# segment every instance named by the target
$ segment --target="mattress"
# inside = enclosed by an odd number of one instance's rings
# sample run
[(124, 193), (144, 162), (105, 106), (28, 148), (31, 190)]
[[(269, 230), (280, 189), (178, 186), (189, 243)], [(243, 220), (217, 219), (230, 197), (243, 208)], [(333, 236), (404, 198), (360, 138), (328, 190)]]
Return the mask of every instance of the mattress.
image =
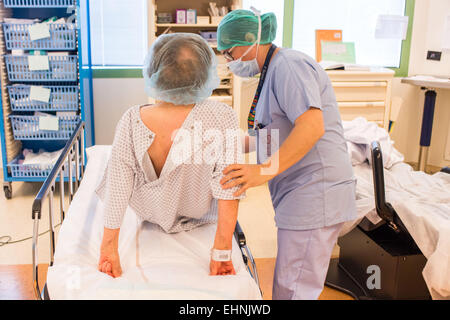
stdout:
[(261, 299), (261, 294), (257, 285), (247, 270), (237, 243), (233, 238), (232, 260), (237, 275), (225, 276), (209, 276), (210, 250), (212, 246), (217, 225), (213, 224), (202, 226), (190, 231), (173, 234), (167, 234), (156, 225), (140, 220), (131, 208), (127, 208), (119, 238), (119, 253), (123, 272), (122, 276), (115, 279), (97, 270), (103, 230), (103, 204), (93, 191), (101, 180), (111, 150), (111, 146), (95, 146), (87, 149), (88, 162), (85, 175), (67, 213), (59, 232), (53, 266), (48, 269), (47, 282), (50, 299), (194, 299)]

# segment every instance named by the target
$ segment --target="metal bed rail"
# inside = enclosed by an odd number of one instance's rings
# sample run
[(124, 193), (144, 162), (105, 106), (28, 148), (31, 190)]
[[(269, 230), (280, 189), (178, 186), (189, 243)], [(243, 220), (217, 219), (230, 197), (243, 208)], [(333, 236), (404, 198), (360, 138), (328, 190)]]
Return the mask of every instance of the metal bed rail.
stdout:
[[(240, 248), (241, 252), (245, 265), (246, 265), (249, 272), (255, 281), (259, 288), (262, 296), (263, 293), (260, 285), (256, 264), (249, 248), (248, 247), (246, 243), (246, 239), (243, 231), (239, 223), (237, 221), (234, 233), (235, 238), (237, 241)], [(249, 264), (250, 262), (251, 266)]]
[[(47, 295), (46, 288), (41, 292), (39, 287), (38, 276), (38, 249), (39, 223), (43, 209), (43, 204), (46, 198), (48, 198), (49, 226), (50, 238), (50, 261), (49, 265), (53, 266), (55, 247), (54, 201), (54, 194), (58, 178), (59, 176), (60, 206), (60, 218), (62, 223), (65, 217), (65, 193), (64, 182), (66, 177), (68, 178), (69, 200), (70, 204), (84, 174), (86, 162), (85, 159), (85, 124), (81, 120), (77, 125), (71, 137), (66, 144), (60, 156), (49, 175), (43, 184), (34, 200), (32, 207), (33, 230), (32, 247), (33, 277), (33, 286), (36, 298), (41, 300), (44, 294)], [(67, 177), (65, 174), (66, 170), (68, 173)]]

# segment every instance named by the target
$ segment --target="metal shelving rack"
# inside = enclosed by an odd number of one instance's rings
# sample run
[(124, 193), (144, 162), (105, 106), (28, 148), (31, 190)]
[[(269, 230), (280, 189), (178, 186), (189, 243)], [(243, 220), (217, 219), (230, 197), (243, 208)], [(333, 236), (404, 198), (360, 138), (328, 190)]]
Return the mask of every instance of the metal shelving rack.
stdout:
[[(12, 18), (31, 19), (37, 18), (43, 20), (54, 16), (67, 18), (67, 22), (62, 24), (49, 24), (50, 37), (32, 41), (28, 32), (29, 24), (2, 23), (3, 41), (8, 52), (0, 58), (8, 79), (1, 84), (2, 96), (10, 99), (0, 100), (0, 136), (3, 159), (3, 186), (6, 198), (12, 198), (12, 181), (44, 182), (53, 166), (49, 165), (25, 165), (17, 163), (22, 155), (22, 151), (11, 161), (7, 155), (6, 141), (5, 124), (11, 125), (15, 141), (21, 141), (22, 149), (27, 148), (36, 151), (42, 148), (50, 152), (63, 148), (80, 121), (85, 122), (86, 130), (83, 145), (89, 147), (95, 143), (94, 131), (92, 69), (90, 46), (89, 0), (3, 0), (4, 7), (12, 9)], [(65, 52), (58, 55), (48, 55), (49, 70), (30, 71), (27, 50), (43, 50), (48, 54), (52, 52)], [(39, 126), (39, 116), (33, 115), (36, 111), (53, 113), (60, 112), (71, 112), (72, 114), (58, 115), (58, 131), (41, 130)], [(30, 99), (30, 85), (45, 87), (50, 90), (50, 99), (48, 103)], [(10, 106), (11, 114), (5, 116), (2, 105), (5, 101)], [(13, 55), (11, 50), (24, 50), (25, 54)]]

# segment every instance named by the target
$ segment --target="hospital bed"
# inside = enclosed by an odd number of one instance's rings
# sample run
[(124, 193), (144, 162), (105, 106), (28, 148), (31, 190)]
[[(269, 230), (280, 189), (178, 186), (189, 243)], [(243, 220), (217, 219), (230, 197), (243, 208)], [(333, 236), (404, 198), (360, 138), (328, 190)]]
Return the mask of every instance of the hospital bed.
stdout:
[[(376, 141), (369, 144), (371, 156), (371, 160), (353, 166), (357, 182), (357, 197), (358, 219), (345, 224), (338, 240), (338, 244), (340, 248), (339, 257), (331, 261), (326, 281), (327, 286), (340, 290), (358, 299), (450, 299), (450, 192), (450, 175), (443, 172), (432, 175), (414, 171), (398, 157), (396, 152), (387, 166), (382, 156), (389, 158), (390, 141), (385, 140), (383, 154), (379, 143)], [(374, 136), (380, 137), (388, 132), (381, 132), (377, 129), (372, 136), (366, 136), (366, 141)], [(359, 130), (364, 134), (370, 130), (370, 124), (361, 120), (366, 126)], [(365, 141), (359, 137), (350, 140), (361, 142)], [(353, 124), (347, 124), (349, 132)], [(351, 134), (346, 132), (347, 141)]]
[[(372, 166), (376, 212), (382, 220), (376, 224), (372, 223), (368, 218), (364, 217), (357, 227), (344, 236), (339, 238), (338, 243), (340, 250), (339, 258), (332, 260), (327, 276), (326, 285), (347, 293), (358, 299), (378, 298), (383, 299), (426, 299), (430, 298), (422, 273), (426, 259), (418, 247), (400, 218), (390, 203), (386, 202), (382, 155), (380, 146), (378, 142), (372, 142)], [(379, 280), (374, 278), (368, 279), (373, 274), (379, 276)], [(379, 275), (374, 273), (379, 271)]]
[[(130, 207), (126, 211), (119, 240), (119, 251), (123, 273), (121, 277), (115, 279), (96, 270), (103, 228), (102, 204), (93, 191), (102, 177), (111, 150), (111, 146), (96, 146), (86, 149), (87, 166), (84, 151), (84, 123), (80, 122), (48, 177), (43, 184), (33, 203), (32, 218), (34, 222), (32, 247), (33, 279), (34, 292), (37, 299), (210, 299), (261, 299), (261, 293), (256, 266), (239, 223), (237, 223), (234, 234), (232, 259), (236, 274), (232, 276), (209, 276), (209, 251), (214, 239), (216, 225), (202, 226), (188, 232), (182, 232), (175, 234), (166, 234), (158, 226), (139, 220)], [(44, 212), (43, 204), (47, 197), (50, 229), (50, 259), (46, 282), (42, 290), (38, 278), (38, 254), (39, 222)], [(56, 244), (55, 225), (54, 194), (58, 185), (60, 194), (59, 213), (61, 224)], [(65, 208), (65, 180), (68, 186), (69, 208)]]

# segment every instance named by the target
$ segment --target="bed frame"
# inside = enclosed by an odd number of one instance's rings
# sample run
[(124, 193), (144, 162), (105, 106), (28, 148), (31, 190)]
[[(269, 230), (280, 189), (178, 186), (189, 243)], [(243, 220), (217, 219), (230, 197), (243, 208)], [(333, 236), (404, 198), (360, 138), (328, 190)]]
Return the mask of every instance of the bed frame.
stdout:
[[(426, 263), (426, 259), (418, 247), (391, 204), (386, 201), (384, 175), (384, 169), (380, 144), (376, 141), (371, 144), (372, 166), (376, 211), (382, 221), (375, 225), (365, 218), (349, 233), (338, 239), (338, 244), (340, 248), (339, 258), (331, 260), (326, 280), (326, 285), (350, 295), (356, 299), (431, 299), (427, 287), (422, 275), (422, 271)], [(373, 285), (371, 276), (375, 274), (377, 266), (380, 286)]]
[[(54, 194), (57, 183), (59, 184), (60, 196), (60, 218), (62, 223), (65, 217), (65, 182), (68, 182), (69, 198), (69, 206), (84, 176), (86, 163), (84, 150), (85, 126), (84, 122), (80, 122), (69, 140), (66, 144), (60, 156), (50, 174), (44, 182), (35, 199), (32, 206), (33, 232), (32, 244), (33, 282), (33, 288), (37, 300), (50, 300), (50, 298), (46, 284), (41, 292), (38, 280), (39, 271), (38, 268), (38, 251), (39, 223), (43, 210), (43, 204), (46, 198), (48, 198), (49, 227), (50, 239), (50, 257), (49, 266), (53, 266), (55, 249), (55, 232), (54, 209)], [(234, 236), (240, 248), (243, 260), (250, 274), (260, 289), (262, 294), (255, 262), (250, 250), (247, 245), (244, 233), (238, 222), (234, 232)]]

